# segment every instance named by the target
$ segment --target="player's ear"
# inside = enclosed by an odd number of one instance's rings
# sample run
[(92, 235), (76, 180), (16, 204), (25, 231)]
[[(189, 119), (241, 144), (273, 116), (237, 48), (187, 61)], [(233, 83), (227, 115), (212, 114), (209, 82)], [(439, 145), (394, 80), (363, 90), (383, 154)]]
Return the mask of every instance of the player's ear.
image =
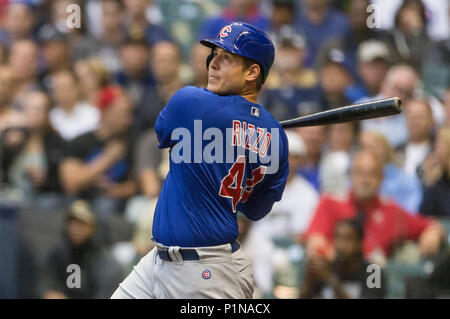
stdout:
[(247, 70), (247, 76), (246, 80), (249, 81), (254, 81), (258, 78), (261, 73), (261, 70), (259, 65), (255, 63), (256, 64), (252, 64)]

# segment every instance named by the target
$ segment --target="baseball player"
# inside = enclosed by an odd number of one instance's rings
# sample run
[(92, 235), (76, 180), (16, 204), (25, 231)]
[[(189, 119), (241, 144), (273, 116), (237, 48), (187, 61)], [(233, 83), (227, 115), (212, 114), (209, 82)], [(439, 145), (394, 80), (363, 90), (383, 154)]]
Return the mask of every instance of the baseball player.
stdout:
[[(112, 298), (251, 298), (254, 290), (252, 267), (242, 250), (238, 241), (237, 211), (241, 212), (255, 222), (269, 213), (274, 203), (281, 199), (289, 171), (287, 137), (280, 124), (260, 105), (256, 103), (259, 91), (267, 76), (274, 59), (274, 48), (271, 40), (264, 32), (248, 24), (236, 22), (223, 27), (215, 40), (201, 40), (202, 44), (212, 49), (207, 59), (208, 77), (207, 89), (189, 86), (177, 91), (159, 115), (155, 127), (159, 142), (159, 148), (170, 148), (170, 168), (157, 203), (153, 224), (153, 240), (156, 246), (153, 250), (143, 257), (113, 294)], [(189, 136), (194, 136), (195, 143), (189, 144)], [(276, 163), (277, 170), (270, 169)], [(223, 149), (227, 154), (220, 157)], [(216, 145), (211, 153), (211, 144)], [(198, 136), (202, 136), (198, 145)]]

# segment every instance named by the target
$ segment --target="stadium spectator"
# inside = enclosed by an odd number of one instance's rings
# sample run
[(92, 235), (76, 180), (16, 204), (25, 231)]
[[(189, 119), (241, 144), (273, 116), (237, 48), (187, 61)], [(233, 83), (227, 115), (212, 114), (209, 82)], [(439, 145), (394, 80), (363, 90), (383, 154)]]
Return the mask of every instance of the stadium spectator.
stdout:
[(357, 135), (357, 125), (354, 123), (341, 123), (328, 126), (327, 137), (328, 144), (320, 163), (320, 169), (321, 193), (341, 195), (347, 192), (350, 185), (349, 180), (349, 172), (351, 160), (353, 154), (355, 143), (355, 139)]
[(320, 103), (323, 108), (329, 109), (350, 104), (349, 98), (347, 94), (349, 89), (354, 83), (354, 79), (348, 65), (348, 60), (345, 54), (341, 49), (334, 48), (324, 50), (325, 55), (324, 57), (321, 52), (317, 59), (319, 64), (319, 83), (321, 90), (321, 96)]
[(96, 56), (104, 62), (109, 72), (113, 73), (118, 71), (120, 68), (120, 57), (118, 53), (120, 47), (126, 38), (126, 33), (123, 26), (122, 15), (124, 7), (123, 2), (119, 0), (103, 0), (101, 4), (101, 34), (96, 40), (98, 48), (97, 48)]
[(42, 81), (44, 85), (49, 86), (48, 81), (49, 81), (48, 76), (51, 74), (71, 67), (72, 60), (70, 55), (71, 53), (69, 43), (66, 35), (54, 29), (47, 29), (39, 33), (39, 41), (41, 45), (45, 65), (43, 72), (40, 76)]
[(332, 244), (334, 227), (341, 219), (355, 218), (359, 220), (364, 229), (363, 250), (364, 256), (371, 262), (375, 262), (382, 265), (391, 254), (398, 243), (407, 239), (417, 241), (421, 252), (423, 256), (428, 256), (438, 252), (444, 233), (442, 226), (434, 220), (418, 215), (414, 216), (408, 213), (394, 202), (380, 198), (379, 191), (383, 177), (383, 165), (379, 158), (369, 151), (365, 150), (356, 154), (353, 160), (351, 172), (352, 190), (343, 198), (336, 198), (324, 195), (321, 199), (307, 232), (307, 245), (308, 255), (318, 254), (319, 252), (331, 259), (336, 253)]
[(19, 151), (25, 139), (24, 128), (26, 125), (26, 119), (22, 111), (18, 111), (11, 106), (12, 91), (13, 85), (13, 77), (12, 68), (8, 66), (2, 65), (0, 67), (0, 182), (8, 182), (8, 171), (15, 157)]
[(379, 286), (369, 287), (370, 277), (371, 273), (368, 263), (363, 256), (363, 247), (364, 233), (363, 228), (359, 221), (354, 219), (345, 219), (337, 222), (334, 231), (334, 244), (335, 256), (332, 261), (328, 261), (326, 257), (320, 254), (314, 254), (308, 257), (304, 278), (300, 288), (300, 298), (304, 299), (308, 298), (333, 299), (380, 299), (385, 297), (387, 284), (384, 272), (380, 270), (380, 277), (377, 282)]
[(322, 110), (319, 100), (318, 80), (316, 74), (312, 69), (303, 67), (303, 62), (305, 54), (305, 39), (300, 35), (296, 34), (292, 28), (285, 26), (280, 29), (277, 36), (278, 44), (276, 50), (274, 65), (266, 81), (265, 88), (261, 97), (261, 104), (270, 111), (273, 116), (278, 120), (285, 120), (312, 113)]
[(61, 183), (66, 193), (77, 195), (84, 199), (91, 200), (92, 207), (96, 213), (103, 214), (120, 213), (124, 205), (123, 201), (136, 193), (136, 184), (134, 180), (132, 169), (132, 148), (131, 141), (127, 140), (127, 132), (132, 122), (132, 106), (126, 94), (119, 87), (112, 87), (103, 93), (99, 107), (102, 113), (99, 127), (95, 130), (84, 134), (71, 141), (67, 147), (66, 157), (60, 165), (60, 173)]
[(95, 57), (91, 57), (91, 58), (80, 60), (74, 64), (74, 70), (78, 81), (80, 86), (80, 91), (82, 99), (91, 105), (98, 106), (100, 93), (102, 89), (108, 85), (110, 81), (110, 75), (107, 70), (105, 65), (99, 58)]
[(210, 39), (215, 39), (221, 28), (235, 21), (240, 21), (249, 23), (263, 30), (267, 30), (269, 28), (270, 20), (259, 10), (260, 0), (229, 0), (227, 5), (218, 16), (207, 18), (200, 28), (200, 33), (198, 38), (203, 39), (205, 38)]
[[(79, 200), (72, 203), (68, 210), (66, 220), (64, 226), (64, 234), (63, 241), (50, 252), (41, 278), (40, 287), (42, 298), (49, 299), (102, 299), (109, 298), (114, 291), (115, 288), (123, 278), (123, 274), (120, 267), (110, 254), (96, 242), (93, 236), (96, 228), (96, 220), (86, 201)], [(67, 285), (68, 279), (68, 265), (78, 265), (78, 270), (75, 268), (70, 270), (73, 275), (79, 274), (79, 278), (72, 281), (72, 283), (77, 284), (76, 288), (72, 288)]]
[(298, 128), (297, 131), (303, 139), (306, 146), (307, 151), (307, 155), (304, 164), (298, 171), (302, 176), (312, 184), (317, 191), (319, 191), (321, 186), (320, 175), (320, 161), (322, 157), (322, 150), (326, 137), (325, 126), (314, 126), (312, 127), (306, 127)]
[(273, 40), (277, 41), (276, 38), (276, 34), (282, 27), (286, 26), (295, 27), (295, 20), (297, 13), (297, 3), (293, 0), (272, 0), (271, 21), (269, 34)]
[[(294, 131), (287, 131), (288, 140), (290, 145), (289, 152), (290, 174), (289, 174), (285, 190), (281, 201), (274, 204), (271, 213), (267, 218), (254, 223), (252, 227), (252, 232), (259, 232), (261, 236), (268, 236), (272, 238), (283, 237), (299, 240), (306, 231), (317, 204), (319, 195), (310, 183), (306, 181), (303, 177), (296, 173), (298, 169), (302, 167), (307, 153), (306, 147), (301, 137)], [(297, 195), (302, 193), (302, 198)]]
[(450, 127), (446, 127), (439, 130), (436, 141), (434, 152), (430, 158), (428, 159), (424, 168), (426, 187), (425, 185), (423, 200), (420, 207), (420, 212), (426, 215), (433, 216), (441, 216), (450, 217), (450, 133)]
[(352, 50), (356, 51), (356, 48), (363, 42), (377, 39), (378, 40), (387, 41), (389, 36), (389, 32), (376, 27), (369, 27), (369, 23), (375, 23), (374, 18), (378, 18), (378, 16), (375, 17), (372, 10), (369, 10), (371, 4), (371, 0), (350, 0), (348, 7), (348, 11), (347, 13), (350, 24), (352, 36), (353, 43), (352, 44)]
[(59, 0), (57, 1), (51, 1), (50, 6), (49, 19), (40, 29), (40, 33), (60, 32), (68, 36), (70, 47), (70, 54), (73, 60), (73, 62), (79, 59), (83, 59), (96, 54), (97, 44), (94, 38), (91, 37), (86, 31), (86, 23), (80, 23), (79, 27), (72, 27), (66, 22), (70, 21), (73, 22), (73, 17), (69, 17), (72, 13), (68, 8), (72, 5), (79, 5), (83, 14), (84, 10), (84, 1), (76, 0)]
[(192, 69), (193, 76), (192, 80), (191, 85), (199, 87), (203, 87), (206, 88), (208, 81), (208, 71), (205, 65), (206, 57), (212, 52), (209, 48), (199, 43), (198, 43), (193, 46), (191, 53), (190, 60), (190, 65)]
[(306, 66), (313, 67), (316, 62), (316, 58), (319, 52), (325, 44), (330, 41), (337, 41), (341, 42), (343, 47), (347, 47), (350, 39), (350, 25), (346, 16), (340, 12), (331, 7), (331, 0), (302, 0), (302, 5), (297, 18), (297, 26), (306, 34), (308, 46), (308, 51), (305, 62)]
[[(412, 98), (419, 85), (419, 80), (418, 76), (412, 68), (406, 65), (394, 65), (389, 70), (384, 79), (380, 90), (380, 94), (370, 98), (369, 100), (394, 97), (399, 97), (403, 103), (406, 103), (408, 99)], [(378, 132), (384, 135), (388, 140), (391, 146), (398, 147), (407, 142), (408, 136), (406, 122), (403, 114), (393, 116), (374, 119), (372, 119), (362, 122), (361, 127), (364, 132), (368, 130)]]
[(389, 144), (385, 137), (379, 133), (370, 131), (360, 133), (359, 139), (360, 145), (362, 149), (370, 151), (377, 156), (379, 161), (383, 164), (383, 177), (380, 189), (380, 194), (393, 200), (405, 210), (411, 214), (415, 214), (418, 210), (422, 197), (422, 187), (419, 179), (414, 175), (409, 175), (405, 173), (400, 164), (393, 149)]
[(183, 87), (183, 83), (180, 77), (181, 54), (178, 46), (174, 42), (162, 41), (153, 47), (151, 53), (150, 66), (151, 72), (156, 82), (155, 86), (144, 91), (141, 98), (136, 104), (134, 126), (134, 133), (138, 134), (154, 126), (158, 114), (167, 103), (174, 93)]
[(427, 12), (422, 0), (403, 0), (403, 2), (397, 11), (395, 18), (393, 31), (392, 29), (391, 32), (390, 42), (394, 50), (393, 54), (397, 55), (398, 59), (402, 62), (413, 65), (416, 69), (420, 69), (424, 57), (425, 57), (431, 41), (427, 33)]
[(408, 130), (409, 139), (406, 145), (399, 150), (404, 154), (403, 165), (403, 169), (408, 175), (417, 176), (417, 169), (422, 163), (431, 151), (432, 147), (432, 141), (434, 133), (433, 130), (434, 126), (431, 108), (426, 100), (416, 99), (411, 99), (405, 107), (405, 113)]
[[(314, 189), (310, 183), (296, 173), (299, 168), (303, 165), (306, 153), (306, 147), (301, 137), (294, 131), (286, 131), (289, 143), (289, 155), (290, 171), (284, 193), (281, 201), (274, 204), (271, 213), (265, 219), (252, 223), (249, 229), (246, 241), (249, 245), (250, 253), (253, 259), (255, 272), (255, 283), (264, 294), (271, 294), (273, 287), (274, 263), (272, 256), (274, 256), (276, 249), (272, 241), (283, 239), (298, 242), (302, 242), (302, 237), (308, 226), (317, 204), (319, 197), (318, 192)], [(245, 219), (240, 222), (248, 227), (249, 223)], [(262, 245), (256, 243), (266, 243)], [(301, 198), (298, 194), (302, 194)]]
[(132, 36), (133, 37), (144, 37), (150, 47), (154, 45), (160, 41), (170, 41), (171, 39), (170, 35), (161, 27), (149, 21), (147, 14), (147, 9), (150, 5), (152, 1), (144, 0), (124, 0), (125, 10), (125, 27)]
[(41, 88), (41, 84), (39, 83), (37, 78), (38, 72), (38, 48), (34, 41), (25, 39), (15, 41), (11, 46), (9, 57), (9, 64), (12, 70), (14, 79), (12, 106), (22, 110), (25, 102), (25, 97), (28, 92)]
[(55, 131), (56, 130), (64, 140), (69, 141), (89, 131), (96, 129), (99, 122), (100, 114), (97, 108), (85, 102), (81, 101), (80, 96), (80, 89), (75, 75), (70, 70), (64, 70), (51, 75), (51, 89), (52, 95), (55, 105), (51, 110), (49, 116), (50, 123)]
[(25, 124), (25, 118), (22, 112), (13, 107), (11, 103), (14, 81), (13, 69), (9, 66), (5, 65), (0, 65), (0, 132), (5, 130), (10, 127), (23, 127)]
[(29, 39), (34, 39), (33, 30), (35, 23), (35, 16), (33, 12), (32, 4), (27, 1), (10, 1), (6, 5), (5, 16), (3, 25), (4, 29), (0, 30), (0, 42), (4, 45), (10, 46), (14, 42), (18, 40)]
[(61, 192), (58, 176), (58, 166), (63, 156), (65, 144), (61, 137), (52, 130), (48, 121), (48, 115), (50, 107), (50, 102), (48, 97), (45, 93), (38, 91), (27, 93), (24, 113), (27, 123), (26, 138), (19, 152), (15, 158), (9, 169), (9, 178), (10, 184), (14, 189), (19, 189), (25, 194), (25, 198), (31, 200), (38, 194), (44, 192)]
[(390, 51), (387, 45), (383, 42), (379, 40), (370, 40), (362, 42), (359, 46), (357, 52), (358, 58), (358, 73), (361, 79), (361, 84), (356, 88), (360, 91), (349, 92), (350, 100), (353, 102), (373, 96), (377, 96), (380, 92), (383, 81), (389, 69), (392, 60)]
[(150, 52), (146, 41), (141, 37), (128, 37), (122, 45), (120, 49), (121, 69), (113, 75), (113, 80), (125, 88), (133, 104), (136, 105), (142, 101), (144, 93), (155, 86), (155, 80), (150, 70), (149, 63)]

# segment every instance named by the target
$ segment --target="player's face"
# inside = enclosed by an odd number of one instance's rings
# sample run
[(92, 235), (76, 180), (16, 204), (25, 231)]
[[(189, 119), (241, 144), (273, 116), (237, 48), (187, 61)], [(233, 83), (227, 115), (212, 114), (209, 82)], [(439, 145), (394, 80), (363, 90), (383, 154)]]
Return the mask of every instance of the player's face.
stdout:
[(214, 48), (214, 56), (209, 66), (208, 75), (208, 82), (207, 89), (219, 95), (239, 94), (245, 86), (247, 73), (244, 67), (244, 63), (243, 58), (220, 48)]

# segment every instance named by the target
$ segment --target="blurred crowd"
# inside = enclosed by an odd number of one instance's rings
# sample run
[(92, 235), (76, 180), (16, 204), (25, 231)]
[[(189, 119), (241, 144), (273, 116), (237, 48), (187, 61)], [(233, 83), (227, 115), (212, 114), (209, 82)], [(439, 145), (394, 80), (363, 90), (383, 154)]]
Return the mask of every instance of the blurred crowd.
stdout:
[[(24, 268), (35, 270), (34, 285), (15, 295), (42, 298), (108, 298), (137, 260), (152, 248), (151, 231), (154, 208), (169, 165), (169, 152), (159, 149), (153, 127), (158, 114), (175, 92), (186, 85), (207, 86), (206, 58), (210, 50), (197, 43), (200, 38), (214, 38), (223, 26), (233, 21), (247, 21), (266, 31), (273, 39), (276, 49), (275, 61), (260, 96), (260, 102), (279, 121), (345, 105), (397, 96), (403, 101), (404, 112), (399, 115), (353, 123), (301, 128), (288, 131), (290, 174), (283, 198), (263, 220), (253, 223), (239, 214), (240, 240), (253, 262), (257, 287), (256, 296), (318, 298), (381, 298), (389, 296), (387, 266), (395, 260), (411, 266), (425, 260), (433, 262), (427, 274), (409, 284), (405, 278), (405, 295), (437, 297), (450, 291), (450, 261), (447, 238), (450, 218), (450, 74), (449, 2), (445, 0), (409, 0), (387, 1), (353, 0), (209, 0), (203, 1), (107, 0), (1, 0), (0, 5), (0, 213), (0, 224), (11, 207), (29, 211), (24, 217), (40, 221), (31, 227), (37, 236), (27, 236), (30, 242), (49, 234), (58, 239), (47, 245), (40, 262)], [(69, 289), (66, 284), (68, 264), (79, 264), (83, 272), (81, 288)], [(374, 263), (381, 267), (381, 288), (368, 288), (368, 266)], [(294, 284), (285, 284), (289, 258), (303, 261)], [(71, 28), (67, 21), (73, 18), (67, 9), (73, 3), (81, 7), (81, 28)], [(52, 230), (41, 226), (59, 219)], [(19, 243), (15, 257), (23, 255)], [(281, 249), (282, 242), (288, 243), (289, 249)]]

